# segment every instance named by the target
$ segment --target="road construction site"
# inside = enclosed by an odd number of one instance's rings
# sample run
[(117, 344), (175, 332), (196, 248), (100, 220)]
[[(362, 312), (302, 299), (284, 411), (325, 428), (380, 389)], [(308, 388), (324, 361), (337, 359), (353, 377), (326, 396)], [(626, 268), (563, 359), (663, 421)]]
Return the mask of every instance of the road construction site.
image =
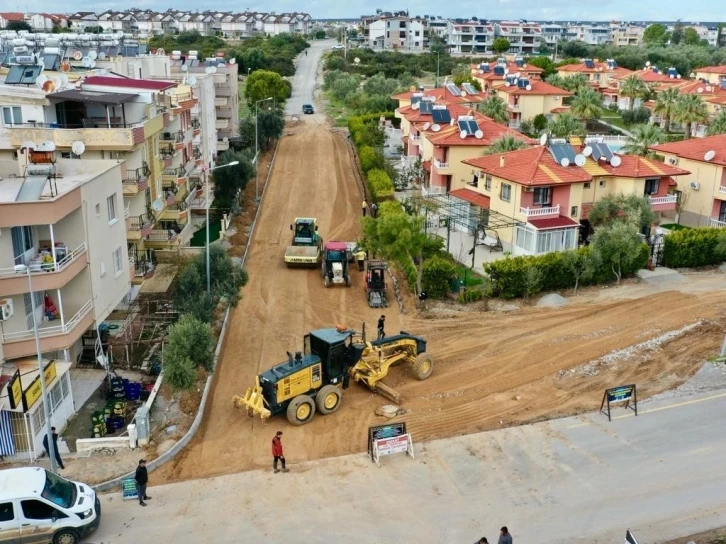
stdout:
[[(605, 388), (637, 382), (639, 400), (677, 386), (701, 368), (705, 358), (718, 352), (726, 326), (725, 293), (721, 273), (693, 274), (671, 289), (638, 283), (586, 290), (560, 308), (523, 307), (511, 312), (488, 311), (433, 304), (426, 311), (416, 311), (414, 297), (405, 298), (406, 315), (394, 304), (385, 310), (387, 335), (403, 330), (428, 338), (428, 351), (436, 361), (432, 376), (424, 382), (414, 379), (408, 366), (394, 367), (384, 382), (402, 394), (403, 419), (416, 442), (499, 428), (597, 409)], [(242, 395), (260, 373), (287, 359), (286, 352), (303, 351), (303, 335), (311, 330), (343, 324), (359, 330), (364, 320), (372, 334), (381, 311), (367, 305), (362, 272), (351, 269), (352, 286), (336, 285), (324, 289), (320, 268), (287, 268), (283, 255), (291, 240), (290, 226), (297, 217), (316, 217), (323, 240), (359, 240), (362, 194), (353, 172), (353, 156), (344, 135), (314, 121), (291, 127), (280, 143), (277, 159), (265, 194), (247, 264), (250, 279), (239, 305), (234, 309), (203, 424), (190, 446), (154, 475), (165, 481), (195, 479), (265, 467), (270, 464), (269, 440), (277, 429), (285, 431), (286, 457), (292, 463), (365, 451), (368, 426), (382, 423), (374, 410), (391, 402), (354, 382), (344, 391), (342, 408), (329, 416), (317, 415), (305, 426), (292, 426), (282, 414), (263, 421), (233, 407), (232, 396)]]

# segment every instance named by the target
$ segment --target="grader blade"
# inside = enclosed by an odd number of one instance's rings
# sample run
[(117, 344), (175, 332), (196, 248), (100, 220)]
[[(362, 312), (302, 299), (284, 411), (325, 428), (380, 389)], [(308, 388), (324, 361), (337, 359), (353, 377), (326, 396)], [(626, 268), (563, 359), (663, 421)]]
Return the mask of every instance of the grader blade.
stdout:
[(255, 387), (248, 388), (244, 396), (235, 395), (233, 398), (234, 407), (240, 408), (245, 407), (249, 416), (259, 415), (263, 421), (271, 416), (271, 412), (265, 406), (265, 400), (259, 382), (259, 377), (255, 386)]
[(401, 394), (397, 391), (388, 386), (384, 382), (378, 381), (375, 386), (374, 391), (395, 403), (400, 404), (402, 400)]

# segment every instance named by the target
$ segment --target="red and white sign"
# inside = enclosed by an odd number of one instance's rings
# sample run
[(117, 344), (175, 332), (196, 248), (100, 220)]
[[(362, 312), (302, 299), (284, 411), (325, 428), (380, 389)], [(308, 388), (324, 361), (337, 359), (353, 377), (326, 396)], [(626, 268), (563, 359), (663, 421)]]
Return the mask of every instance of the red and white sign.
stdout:
[(373, 442), (373, 459), (380, 468), (380, 457), (397, 453), (402, 453), (404, 452), (414, 458), (413, 442), (410, 433), (395, 437), (378, 439)]

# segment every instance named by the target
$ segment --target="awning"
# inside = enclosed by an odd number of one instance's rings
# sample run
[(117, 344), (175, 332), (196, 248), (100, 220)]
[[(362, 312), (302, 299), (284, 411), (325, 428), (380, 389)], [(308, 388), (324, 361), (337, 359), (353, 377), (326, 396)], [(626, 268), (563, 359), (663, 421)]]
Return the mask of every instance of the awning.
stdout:
[(79, 102), (93, 103), (114, 105), (118, 105), (128, 101), (136, 97), (136, 94), (101, 92), (97, 91), (77, 90), (67, 90), (46, 95), (49, 100), (63, 101), (68, 100)]
[(668, 178), (664, 178), (667, 182), (669, 187), (676, 187), (677, 185), (677, 184), (676, 180), (672, 177), (666, 177)]
[(571, 228), (580, 227), (579, 223), (569, 218), (561, 216), (551, 218), (535, 219), (528, 220), (528, 223), (538, 230), (545, 230), (559, 228)]
[(490, 197), (486, 196), (467, 188), (463, 188), (448, 192), (450, 196), (463, 200), (484, 209), (489, 209), (490, 205)]

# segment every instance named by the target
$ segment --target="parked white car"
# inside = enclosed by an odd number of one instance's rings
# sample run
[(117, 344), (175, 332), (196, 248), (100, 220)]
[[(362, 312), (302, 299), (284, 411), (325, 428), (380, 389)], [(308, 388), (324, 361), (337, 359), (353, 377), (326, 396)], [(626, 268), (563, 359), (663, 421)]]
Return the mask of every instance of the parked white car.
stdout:
[(86, 484), (70, 481), (39, 467), (24, 467), (4, 470), (0, 471), (0, 544), (8, 543), (19, 544), (33, 543), (46, 544), (77, 544), (99, 527), (101, 513), (100, 503), (93, 489)]

